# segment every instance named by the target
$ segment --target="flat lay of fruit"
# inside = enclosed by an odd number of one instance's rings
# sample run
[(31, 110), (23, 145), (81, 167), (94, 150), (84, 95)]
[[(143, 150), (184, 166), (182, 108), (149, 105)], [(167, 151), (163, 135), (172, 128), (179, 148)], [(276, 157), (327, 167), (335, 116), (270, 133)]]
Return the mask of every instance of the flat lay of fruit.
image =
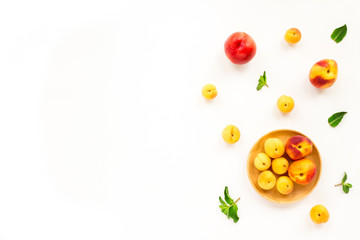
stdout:
[[(261, 137), (253, 146), (248, 156), (247, 165), (247, 174), (253, 188), (264, 198), (276, 203), (292, 203), (301, 200), (310, 194), (316, 187), (321, 174), (322, 162), (319, 151), (311, 139), (296, 130), (280, 129), (268, 133)], [(224, 45), (224, 51), (227, 58), (235, 65), (242, 65), (250, 63), (257, 53), (257, 47), (255, 41), (248, 33), (237, 31), (226, 38)], [(304, 73), (308, 71), (308, 84), (319, 89), (326, 89), (334, 86), (338, 78), (339, 64), (333, 59), (325, 58), (314, 63), (309, 63), (310, 68), (303, 68)], [(233, 218), (235, 223), (239, 220), (237, 201), (233, 201), (229, 196), (228, 188), (225, 187), (225, 201), (220, 197), (220, 209), (229, 218)], [(317, 224), (328, 222), (330, 214), (326, 207), (320, 203), (310, 209), (310, 219)], [(276, 107), (284, 115), (291, 114), (295, 107), (295, 101), (291, 96), (282, 95), (277, 98)], [(240, 139), (240, 133), (239, 126), (227, 125), (222, 131), (222, 139), (229, 144), (236, 144)], [(301, 44), (302, 34), (298, 28), (291, 27), (285, 32), (283, 40), (291, 46)], [(329, 38), (339, 44), (345, 38), (347, 31), (347, 25), (335, 29)], [(218, 93), (215, 86), (211, 84), (203, 86), (202, 93), (203, 97), (208, 100), (214, 99)], [(328, 122), (331, 127), (337, 127), (347, 112), (337, 112), (328, 118)], [(266, 70), (260, 76), (256, 90), (259, 91), (265, 86), (270, 89), (267, 80)], [(334, 185), (342, 187), (344, 193), (348, 194), (353, 185), (347, 182), (346, 172), (341, 183)], [(301, 106), (301, 102), (297, 101), (297, 106)]]

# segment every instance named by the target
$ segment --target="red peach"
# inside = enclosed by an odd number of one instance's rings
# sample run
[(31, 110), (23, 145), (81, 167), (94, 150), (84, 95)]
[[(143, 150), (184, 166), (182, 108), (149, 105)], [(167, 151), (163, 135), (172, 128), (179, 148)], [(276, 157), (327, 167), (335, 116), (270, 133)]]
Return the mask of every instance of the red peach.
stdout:
[(313, 146), (312, 142), (309, 138), (299, 135), (295, 135), (297, 136), (293, 136), (288, 139), (286, 144), (285, 147), (286, 152), (288, 155), (292, 160), (297, 160), (309, 155), (312, 153), (312, 146)]

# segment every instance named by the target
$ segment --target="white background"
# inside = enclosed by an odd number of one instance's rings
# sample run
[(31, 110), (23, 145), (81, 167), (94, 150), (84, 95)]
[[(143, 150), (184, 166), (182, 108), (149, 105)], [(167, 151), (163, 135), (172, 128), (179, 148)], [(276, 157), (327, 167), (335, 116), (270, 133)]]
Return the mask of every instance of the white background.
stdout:
[[(360, 24), (359, 5), (357, 1), (279, 1), (144, 1), (40, 1), (0, 1), (0, 239), (211, 239), (318, 239), (335, 238), (352, 239), (357, 236), (360, 194), (359, 128), (360, 117), (359, 82)], [(322, 156), (323, 166), (320, 182), (314, 192), (300, 202), (288, 205), (275, 204), (264, 199), (252, 188), (246, 174), (246, 163), (248, 152), (257, 139), (269, 131), (283, 128), (294, 129), (307, 135), (315, 142)], [(257, 55), (245, 66), (235, 66), (224, 56), (223, 45), (227, 37), (235, 31), (246, 31), (257, 42)], [(308, 74), (313, 63), (325, 58), (333, 58), (339, 63), (338, 81), (330, 89), (318, 90), (309, 83)], [(235, 224), (220, 212), (218, 200), (226, 185), (233, 198), (241, 197), (239, 204), (239, 221)], [(324, 204), (330, 212), (330, 222), (316, 226), (310, 221), (309, 210), (316, 204)], [(237, 125), (241, 132), (240, 142), (229, 146), (221, 139), (221, 131), (228, 124)], [(294, 111), (285, 116), (276, 109), (276, 100), (282, 94), (291, 95), (295, 101)], [(282, 39), (285, 31), (292, 27), (300, 28), (303, 37), (297, 46), (290, 46)], [(218, 97), (210, 102), (201, 97), (201, 88), (208, 82), (218, 87)], [(349, 33), (338, 45), (330, 39), (331, 31), (346, 23)], [(337, 111), (349, 111), (337, 128), (331, 128), (326, 121), (328, 117)], [(348, 196), (333, 185), (341, 181), (344, 171), (348, 172), (348, 181), (354, 185)], [(256, 92), (257, 80), (266, 69), (269, 87)]]

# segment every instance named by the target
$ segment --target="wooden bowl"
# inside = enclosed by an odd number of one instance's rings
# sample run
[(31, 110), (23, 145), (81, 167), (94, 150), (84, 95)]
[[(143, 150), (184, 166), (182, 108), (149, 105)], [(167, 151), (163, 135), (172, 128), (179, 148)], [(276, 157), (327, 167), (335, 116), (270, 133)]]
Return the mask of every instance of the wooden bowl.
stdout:
[[(317, 172), (314, 180), (310, 183), (306, 185), (301, 185), (294, 183), (294, 189), (290, 194), (286, 195), (281, 194), (276, 188), (276, 186), (270, 190), (264, 190), (259, 187), (257, 181), (258, 176), (261, 172), (255, 168), (254, 164), (254, 160), (258, 153), (264, 152), (264, 142), (269, 138), (278, 138), (282, 140), (285, 145), (287, 141), (291, 136), (299, 135), (306, 136), (298, 131), (282, 129), (283, 130), (276, 130), (268, 133), (262, 137), (255, 143), (250, 152), (248, 157), (247, 168), (248, 177), (252, 185), (257, 192), (264, 198), (273, 202), (280, 203), (290, 203), (298, 201), (304, 198), (312, 192), (316, 186), (319, 180), (321, 172), (321, 158), (318, 150), (315, 144), (313, 142), (313, 150), (311, 154), (305, 157), (312, 160), (315, 164), (317, 168)], [(288, 160), (290, 165), (293, 162), (286, 153), (282, 156)], [(277, 179), (281, 175), (274, 174)], [(282, 175), (288, 175), (286, 173)], [(271, 167), (268, 169), (271, 170)]]

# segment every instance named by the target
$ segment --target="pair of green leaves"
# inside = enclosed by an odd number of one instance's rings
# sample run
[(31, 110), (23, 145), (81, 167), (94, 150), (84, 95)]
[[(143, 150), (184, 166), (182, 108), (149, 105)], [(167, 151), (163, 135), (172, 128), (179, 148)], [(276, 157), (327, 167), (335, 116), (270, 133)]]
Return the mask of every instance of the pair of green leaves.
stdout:
[(228, 218), (228, 219), (232, 218), (235, 223), (239, 220), (239, 218), (237, 214), (238, 208), (237, 204), (236, 204), (240, 199), (239, 197), (235, 202), (229, 195), (228, 188), (226, 185), (224, 192), (224, 196), (225, 202), (219, 195), (219, 200), (221, 204), (219, 206), (221, 210)]
[(331, 127), (335, 127), (340, 123), (343, 118), (346, 113), (347, 115), (347, 112), (338, 112), (332, 115), (332, 116), (328, 118), (328, 122)]
[(335, 29), (331, 35), (331, 39), (332, 39), (337, 43), (341, 42), (346, 35), (347, 33), (347, 26), (346, 24), (340, 27)]
[(265, 70), (263, 76), (259, 76), (261, 77), (259, 78), (257, 88), (256, 88), (258, 92), (261, 88), (262, 90), (263, 85), (264, 86), (270, 87), (267, 85), (266, 78), (266, 73)]
[(344, 176), (341, 183), (334, 186), (342, 186), (343, 191), (347, 194), (349, 193), (350, 188), (352, 188), (352, 184), (348, 183), (346, 183), (347, 177), (347, 175), (345, 171)]

